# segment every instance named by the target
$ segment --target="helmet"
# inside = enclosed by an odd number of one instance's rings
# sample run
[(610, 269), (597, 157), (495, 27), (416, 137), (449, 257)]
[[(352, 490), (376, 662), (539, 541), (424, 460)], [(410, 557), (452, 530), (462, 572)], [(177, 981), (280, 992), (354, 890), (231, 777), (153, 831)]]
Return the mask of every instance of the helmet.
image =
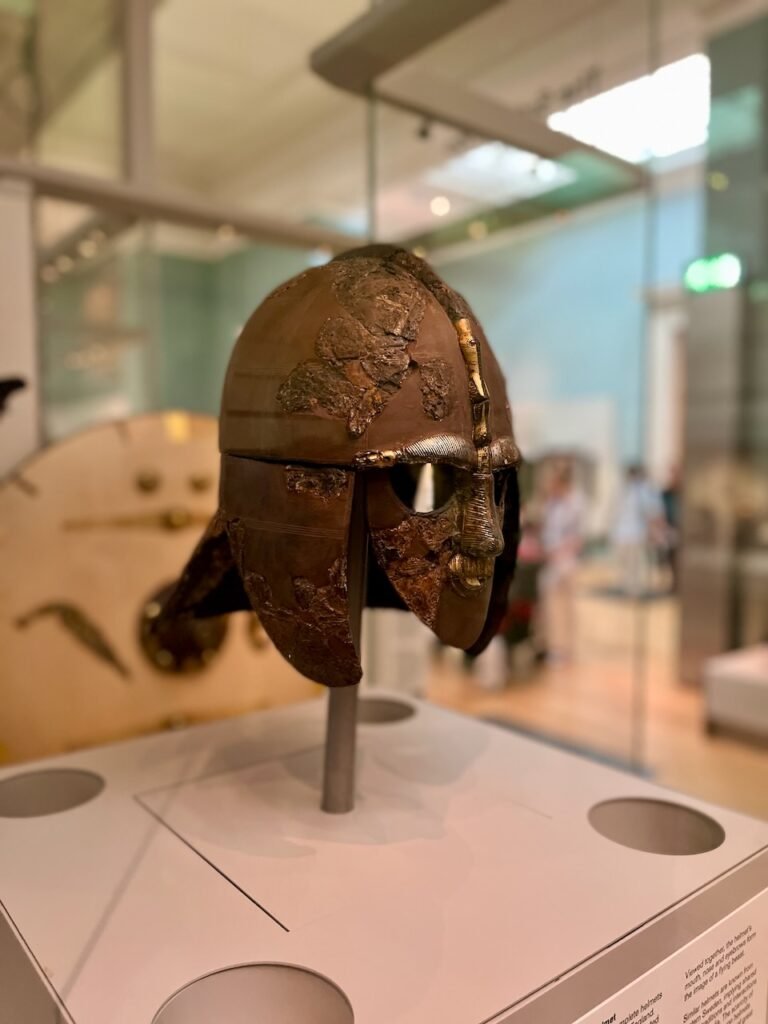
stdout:
[[(414, 255), (390, 246), (368, 246), (341, 255), (324, 266), (305, 271), (274, 290), (248, 320), (233, 350), (224, 385), (220, 422), (222, 462), (219, 508), (165, 609), (165, 615), (210, 615), (252, 606), (278, 649), (302, 674), (330, 686), (355, 684), (361, 677), (358, 626), (362, 605), (409, 608), (445, 643), (477, 653), (487, 645), (503, 616), (515, 561), (519, 516), (516, 471), (518, 457), (503, 377), (484, 334), (465, 301)], [(434, 497), (430, 511), (418, 511), (417, 497), (430, 482)]]

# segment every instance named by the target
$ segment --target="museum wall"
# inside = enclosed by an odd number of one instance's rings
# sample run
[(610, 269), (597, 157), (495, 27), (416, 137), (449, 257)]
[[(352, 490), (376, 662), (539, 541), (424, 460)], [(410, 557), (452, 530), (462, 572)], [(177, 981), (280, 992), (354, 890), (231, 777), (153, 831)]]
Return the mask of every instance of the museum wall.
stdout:
[[(51, 439), (65, 436), (79, 427), (108, 418), (155, 409), (182, 408), (192, 412), (218, 414), (224, 373), (234, 341), (254, 307), (281, 281), (307, 267), (308, 255), (304, 250), (262, 245), (241, 248), (224, 255), (209, 256), (198, 238), (195, 255), (158, 250), (152, 225), (139, 230), (132, 250), (116, 252), (109, 261), (42, 285), (43, 373), (46, 402), (46, 433)], [(109, 365), (100, 365), (95, 352), (92, 358), (82, 356), (82, 334), (90, 332), (95, 346), (108, 342), (113, 353)], [(123, 344), (111, 345), (119, 337)]]
[(264, 245), (253, 245), (232, 253), (214, 265), (215, 293), (216, 297), (214, 326), (216, 339), (214, 381), (216, 389), (210, 411), (218, 412), (221, 386), (232, 346), (244, 323), (265, 296), (279, 284), (307, 267), (309, 256), (305, 250)]
[[(554, 217), (506, 235), (491, 244), (438, 257), (437, 263), (448, 280), (468, 297), (488, 327), (506, 370), (513, 402), (551, 406), (579, 402), (617, 428), (616, 456), (621, 462), (637, 456), (644, 436), (639, 423), (644, 379), (635, 369), (641, 365), (644, 330), (644, 245), (648, 212), (644, 197), (634, 196), (606, 202), (565, 217)], [(303, 250), (255, 244), (216, 258), (153, 251), (150, 231), (142, 249), (117, 256), (112, 274), (119, 292), (119, 319), (125, 326), (140, 325), (154, 341), (142, 376), (125, 357), (120, 391), (133, 410), (177, 407), (216, 414), (227, 360), (241, 326), (263, 297), (282, 280), (307, 267), (311, 254)], [(652, 282), (656, 288), (677, 288), (684, 267), (700, 249), (703, 226), (703, 191), (690, 185), (661, 195), (655, 216)], [(45, 289), (46, 310), (52, 325), (73, 322), (102, 269), (64, 279)], [(60, 372), (54, 356), (45, 379), (49, 396), (59, 402), (74, 401), (112, 388), (105, 376), (87, 379)]]
[[(519, 402), (564, 403), (580, 400), (610, 402), (617, 427), (618, 456), (624, 461), (639, 457), (644, 437), (640, 422), (644, 383), (642, 369), (645, 309), (641, 299), (645, 289), (644, 243), (648, 222), (647, 197), (638, 195), (610, 201), (564, 217), (552, 217), (480, 252), (472, 251), (438, 262), (448, 282), (468, 296), (494, 344), (506, 374), (514, 408)], [(689, 186), (660, 196), (653, 220), (652, 282), (655, 288), (678, 288), (685, 265), (699, 254), (703, 229), (703, 190)]]

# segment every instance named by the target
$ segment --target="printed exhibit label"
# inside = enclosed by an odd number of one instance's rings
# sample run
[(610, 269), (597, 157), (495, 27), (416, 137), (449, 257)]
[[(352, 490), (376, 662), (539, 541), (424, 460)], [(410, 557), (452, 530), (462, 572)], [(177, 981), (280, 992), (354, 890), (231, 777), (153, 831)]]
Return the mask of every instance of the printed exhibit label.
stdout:
[(768, 890), (766, 890), (598, 1007), (577, 1020), (574, 1024), (748, 1024), (768, 1024)]

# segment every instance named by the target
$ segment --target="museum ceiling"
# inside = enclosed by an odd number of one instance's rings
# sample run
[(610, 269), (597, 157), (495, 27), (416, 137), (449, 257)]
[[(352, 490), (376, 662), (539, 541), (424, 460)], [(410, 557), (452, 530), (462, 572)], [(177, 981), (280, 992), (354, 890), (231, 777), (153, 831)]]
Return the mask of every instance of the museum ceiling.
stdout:
[[(322, 4), (286, 3), (279, 0), (218, 0), (213, 33), (208, 0), (165, 0), (157, 7), (155, 29), (157, 182), (244, 209), (363, 234), (366, 225), (367, 151), (368, 128), (364, 101), (328, 85), (308, 69), (308, 54), (369, 8), (363, 0), (328, 0)], [(768, 0), (665, 0), (657, 33), (646, 22), (647, 5), (629, 0), (563, 0), (545, 5), (536, 0), (506, 0), (386, 75), (388, 89), (415, 72), (444, 79), (513, 111), (522, 111), (543, 121), (558, 109), (642, 75), (652, 63), (664, 64), (703, 50), (706, 36), (768, 8)], [(486, 139), (380, 103), (376, 116), (375, 171), (380, 235), (411, 240), (433, 228), (430, 200), (447, 179), (452, 208), (446, 223), (473, 217), (479, 203), (471, 182), (476, 150)], [(118, 100), (120, 71), (116, 57), (107, 55), (84, 73), (80, 82), (48, 117), (39, 134), (38, 150), (45, 159), (87, 173), (114, 174), (119, 164)], [(554, 178), (553, 169), (529, 160), (504, 153), (506, 176), (519, 176), (514, 199), (526, 198), (534, 176)], [(456, 159), (470, 155), (467, 165), (459, 164), (460, 181), (456, 184)]]

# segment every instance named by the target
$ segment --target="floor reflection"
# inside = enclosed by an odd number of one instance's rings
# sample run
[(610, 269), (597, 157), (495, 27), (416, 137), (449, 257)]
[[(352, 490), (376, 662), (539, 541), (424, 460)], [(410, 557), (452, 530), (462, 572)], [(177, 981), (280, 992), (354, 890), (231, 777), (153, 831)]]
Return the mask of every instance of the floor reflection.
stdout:
[[(504, 719), (530, 732), (544, 734), (567, 746), (592, 750), (605, 759), (629, 763), (638, 747), (642, 750), (642, 767), (657, 783), (768, 820), (768, 748), (727, 735), (709, 736), (705, 733), (703, 700), (700, 691), (679, 681), (677, 660), (678, 600), (670, 596), (638, 603), (610, 595), (604, 584), (609, 577), (605, 565), (584, 565), (581, 570), (576, 595), (576, 651), (571, 662), (541, 663), (510, 674), (504, 688), (493, 690), (483, 686), (465, 671), (461, 660), (448, 651), (431, 665), (427, 696), (436, 703), (484, 718)], [(647, 710), (642, 723), (633, 730), (633, 710), (638, 706)], [(638, 677), (646, 681), (641, 694), (636, 687)]]

